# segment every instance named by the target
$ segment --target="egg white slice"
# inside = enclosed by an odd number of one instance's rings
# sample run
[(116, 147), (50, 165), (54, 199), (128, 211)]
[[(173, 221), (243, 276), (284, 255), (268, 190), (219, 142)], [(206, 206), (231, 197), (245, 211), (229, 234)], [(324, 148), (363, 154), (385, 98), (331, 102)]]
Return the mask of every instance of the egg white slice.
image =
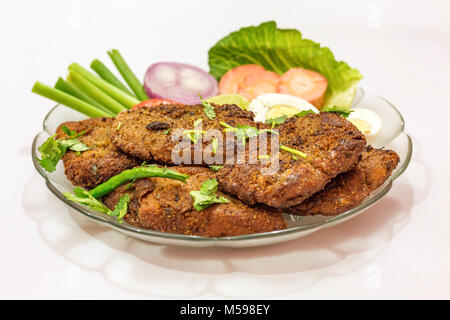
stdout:
[[(347, 119), (351, 122), (368, 137), (377, 135), (381, 129), (382, 125), (382, 120), (378, 114), (371, 110), (363, 108), (355, 108), (350, 114)], [(368, 123), (369, 127), (366, 127)]]
[(302, 111), (311, 109), (314, 113), (319, 113), (318, 109), (307, 101), (300, 98), (289, 95), (284, 94), (272, 93), (260, 95), (252, 100), (249, 106), (249, 110), (253, 112), (255, 116), (254, 120), (258, 122), (265, 122), (267, 119), (267, 114), (271, 108), (278, 105), (282, 105), (291, 107), (297, 109), (299, 113)]

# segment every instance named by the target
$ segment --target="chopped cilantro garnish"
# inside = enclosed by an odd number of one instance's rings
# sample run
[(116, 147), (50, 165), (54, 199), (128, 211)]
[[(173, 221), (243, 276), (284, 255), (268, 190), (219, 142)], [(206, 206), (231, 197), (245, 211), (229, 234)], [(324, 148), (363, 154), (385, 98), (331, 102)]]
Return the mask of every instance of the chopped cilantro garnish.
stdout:
[(128, 194), (125, 194), (125, 195), (121, 197), (114, 208), (109, 214), (110, 215), (118, 218), (116, 219), (120, 222), (123, 217), (127, 214), (128, 207), (129, 201), (130, 203), (130, 198)]
[(349, 110), (351, 109), (335, 106), (331, 107), (326, 107), (321, 109), (321, 112), (329, 112), (337, 114), (345, 118), (347, 118), (350, 114), (350, 113), (354, 111), (355, 110)]
[(86, 190), (80, 187), (76, 187), (73, 189), (73, 193), (63, 193), (67, 200), (78, 203), (83, 204), (94, 210), (102, 212), (108, 214), (112, 211), (101, 202), (95, 198)]
[(194, 202), (193, 206), (195, 210), (200, 211), (216, 203), (229, 203), (229, 200), (223, 197), (224, 196), (220, 196), (214, 195), (218, 187), (218, 183), (216, 179), (211, 179), (203, 182), (199, 191), (191, 191), (190, 194), (193, 198)]
[(196, 128), (202, 123), (202, 119), (200, 118), (194, 121), (194, 128), (193, 130), (186, 130), (182, 133), (185, 134), (186, 134), (194, 144), (198, 143), (198, 141), (201, 135), (207, 133), (204, 131), (199, 129), (195, 129)]
[(315, 114), (315, 112), (313, 110), (309, 109), (308, 110), (304, 110), (294, 115), (298, 117), (303, 117), (309, 114)]
[(199, 96), (201, 100), (202, 104), (204, 107), (204, 112), (207, 117), (212, 120), (216, 116), (214, 107), (208, 102), (207, 101), (203, 99), (203, 98), (199, 93)]
[(278, 125), (283, 124), (287, 118), (287, 115), (284, 115), (276, 118), (268, 119), (264, 122), (267, 124), (271, 125), (272, 130), (276, 125)]
[(294, 154), (304, 158), (308, 157), (307, 156), (306, 154), (298, 150), (287, 147), (281, 144), (280, 145), (280, 149)]
[(214, 171), (218, 171), (223, 168), (223, 165), (210, 165), (209, 168)]
[(246, 144), (246, 140), (249, 138), (255, 137), (259, 134), (265, 132), (270, 132), (276, 134), (278, 134), (278, 132), (274, 130), (268, 129), (263, 129), (259, 130), (255, 127), (253, 127), (246, 125), (240, 125), (238, 124), (236, 128), (224, 122), (220, 121), (220, 124), (225, 127), (224, 132), (234, 132), (237, 139), (241, 140), (241, 142), (244, 146)]
[(115, 216), (120, 223), (121, 219), (125, 216), (127, 212), (128, 204), (130, 202), (130, 198), (128, 194), (126, 194), (122, 197), (121, 197), (113, 210), (111, 210), (107, 207), (100, 201), (94, 197), (86, 190), (80, 187), (76, 187), (73, 189), (73, 193), (63, 193), (67, 200), (85, 205), (93, 210), (108, 214), (108, 215)]
[(65, 154), (68, 149), (76, 152), (80, 152), (88, 150), (88, 147), (77, 139), (75, 139), (86, 131), (79, 133), (78, 134), (74, 131), (69, 130), (65, 125), (60, 129), (62, 129), (64, 133), (70, 136), (70, 138), (60, 140), (55, 138), (56, 135), (49, 137), (38, 149), (41, 155), (41, 159), (37, 158), (37, 160), (44, 170), (51, 172), (55, 172), (57, 164)]

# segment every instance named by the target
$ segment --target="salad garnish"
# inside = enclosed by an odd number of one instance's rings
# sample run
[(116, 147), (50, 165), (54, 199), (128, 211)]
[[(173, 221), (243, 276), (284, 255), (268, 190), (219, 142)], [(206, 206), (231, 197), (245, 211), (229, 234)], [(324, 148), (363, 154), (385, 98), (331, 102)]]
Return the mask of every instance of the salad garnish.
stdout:
[(271, 125), (272, 130), (276, 125), (278, 125), (283, 124), (286, 120), (287, 119), (287, 115), (284, 115), (276, 118), (268, 119), (264, 122), (267, 124)]
[(302, 68), (314, 71), (324, 76), (328, 82), (323, 107), (337, 105), (345, 108), (349, 108), (356, 91), (356, 85), (363, 78), (358, 70), (350, 67), (347, 63), (336, 60), (329, 47), (322, 47), (319, 43), (303, 38), (300, 31), (292, 29), (279, 29), (274, 21), (269, 21), (256, 26), (245, 27), (226, 36), (217, 42), (208, 52), (210, 72), (218, 81), (229, 70), (241, 65), (254, 64), (262, 66), (266, 70), (276, 72), (279, 76), (292, 68)]
[(204, 112), (207, 117), (211, 120), (216, 116), (214, 108), (210, 103), (203, 99), (203, 98), (200, 93), (199, 96), (201, 100), (201, 102), (204, 107)]
[(218, 190), (218, 183), (216, 179), (207, 180), (203, 182), (199, 191), (191, 191), (190, 194), (193, 198), (194, 202), (193, 206), (195, 210), (200, 211), (216, 203), (229, 203), (229, 200), (222, 196), (218, 196), (214, 193)]
[(323, 112), (328, 112), (337, 114), (345, 118), (347, 118), (353, 110), (336, 106), (331, 106), (333, 107), (329, 107), (323, 108), (320, 110)]
[(77, 152), (82, 152), (90, 149), (76, 138), (85, 133), (85, 131), (78, 133), (74, 131), (70, 130), (64, 125), (61, 129), (69, 138), (60, 139), (56, 139), (56, 134), (48, 138), (38, 149), (41, 155), (41, 159), (37, 158), (38, 163), (40, 164), (42, 168), (48, 172), (55, 172), (57, 163), (62, 159), (68, 149)]

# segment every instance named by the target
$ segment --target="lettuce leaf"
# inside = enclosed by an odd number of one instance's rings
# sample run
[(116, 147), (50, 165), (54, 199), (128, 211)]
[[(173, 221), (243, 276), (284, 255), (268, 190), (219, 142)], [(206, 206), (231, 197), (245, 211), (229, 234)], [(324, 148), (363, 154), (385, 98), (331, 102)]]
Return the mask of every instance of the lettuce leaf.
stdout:
[(350, 67), (347, 63), (336, 60), (330, 49), (308, 39), (303, 39), (300, 31), (292, 29), (278, 29), (274, 21), (269, 21), (256, 26), (246, 27), (230, 34), (219, 41), (208, 51), (210, 72), (218, 81), (229, 70), (242, 64), (257, 64), (262, 66), (267, 70), (274, 71), (281, 75), (291, 67), (300, 67), (318, 72), (325, 76), (328, 81), (328, 86), (323, 107), (336, 106), (349, 108), (356, 92), (356, 86), (362, 76), (358, 70)]

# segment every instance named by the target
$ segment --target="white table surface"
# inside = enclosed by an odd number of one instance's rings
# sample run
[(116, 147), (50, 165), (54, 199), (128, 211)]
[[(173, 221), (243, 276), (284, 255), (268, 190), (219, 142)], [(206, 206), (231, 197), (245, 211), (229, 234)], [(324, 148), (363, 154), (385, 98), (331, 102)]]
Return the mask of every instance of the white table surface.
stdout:
[[(0, 126), (2, 140), (2, 222), (0, 226), (0, 298), (75, 299), (253, 298), (313, 299), (318, 298), (450, 298), (450, 124), (450, 1), (444, 1), (175, 1), (8, 1), (0, 3), (1, 56), (0, 63), (1, 99), (4, 118)], [(43, 118), (54, 103), (29, 92), (35, 80), (53, 85), (58, 76), (65, 76), (67, 66), (75, 61), (87, 66), (94, 57), (108, 62), (107, 50), (118, 47), (140, 78), (149, 64), (159, 61), (175, 61), (191, 63), (207, 69), (207, 50), (219, 39), (235, 29), (274, 19), (281, 28), (298, 28), (305, 36), (330, 47), (338, 58), (359, 69), (365, 78), (361, 84), (368, 90), (383, 95), (400, 109), (405, 118), (407, 132), (414, 138), (414, 154), (409, 168), (384, 199), (365, 213), (346, 223), (285, 244), (253, 249), (184, 249), (144, 243), (92, 223), (69, 210), (48, 191), (31, 164), (30, 148), (33, 137), (40, 130)]]

